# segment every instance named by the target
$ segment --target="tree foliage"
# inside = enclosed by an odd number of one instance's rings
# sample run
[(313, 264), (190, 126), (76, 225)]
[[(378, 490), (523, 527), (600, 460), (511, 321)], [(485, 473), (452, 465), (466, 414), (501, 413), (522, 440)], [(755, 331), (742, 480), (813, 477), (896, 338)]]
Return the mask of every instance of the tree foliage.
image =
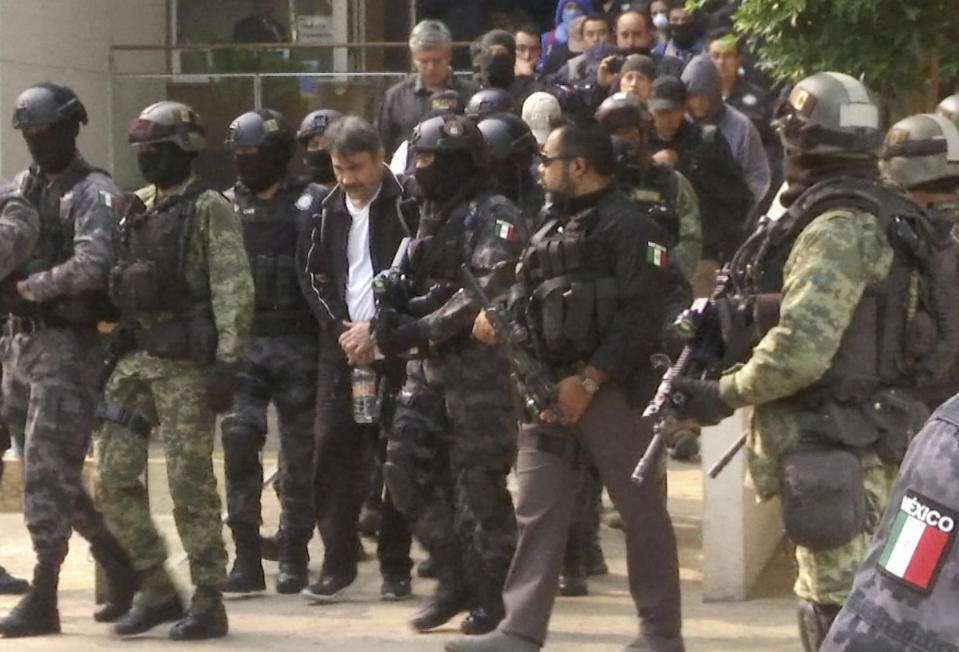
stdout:
[(953, 78), (959, 70), (959, 0), (744, 0), (735, 15), (736, 30), (745, 35), (761, 66), (782, 82), (794, 82), (810, 74), (826, 70), (840, 71), (863, 79), (867, 85), (890, 99), (909, 91), (924, 91), (930, 97), (938, 93), (939, 80)]

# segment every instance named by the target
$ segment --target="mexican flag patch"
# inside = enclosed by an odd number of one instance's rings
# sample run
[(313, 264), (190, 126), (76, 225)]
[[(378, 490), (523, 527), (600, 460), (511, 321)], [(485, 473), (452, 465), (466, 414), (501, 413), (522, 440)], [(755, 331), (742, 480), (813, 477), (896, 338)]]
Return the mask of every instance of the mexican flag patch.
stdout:
[(110, 193), (102, 190), (101, 189), (98, 193), (99, 200), (101, 204), (107, 207), (112, 209), (116, 209), (117, 205), (117, 198)]
[(922, 593), (928, 593), (932, 590), (938, 573), (955, 539), (957, 514), (951, 510), (915, 492), (907, 491), (901, 502), (899, 510), (893, 523), (877, 564), (884, 575)]
[(507, 222), (500, 220), (495, 221), (494, 231), (498, 237), (505, 240), (512, 240), (514, 235), (514, 226)]
[(667, 267), (668, 258), (667, 249), (661, 245), (652, 242), (648, 242), (647, 255), (647, 262), (658, 267), (663, 268)]

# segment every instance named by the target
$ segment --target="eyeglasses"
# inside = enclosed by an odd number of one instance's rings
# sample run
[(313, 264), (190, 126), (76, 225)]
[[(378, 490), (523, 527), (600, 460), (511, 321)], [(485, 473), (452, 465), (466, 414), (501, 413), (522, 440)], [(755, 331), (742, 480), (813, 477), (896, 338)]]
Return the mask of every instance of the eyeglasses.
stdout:
[(539, 154), (540, 164), (547, 167), (554, 162), (560, 160), (567, 160), (573, 157), (562, 154), (549, 155), (545, 154)]

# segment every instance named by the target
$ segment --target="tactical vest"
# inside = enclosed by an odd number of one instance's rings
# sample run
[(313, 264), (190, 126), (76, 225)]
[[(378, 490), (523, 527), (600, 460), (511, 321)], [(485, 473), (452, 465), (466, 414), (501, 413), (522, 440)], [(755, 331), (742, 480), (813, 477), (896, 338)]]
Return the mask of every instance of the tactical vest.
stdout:
[(241, 220), (245, 250), (248, 256), (254, 281), (255, 297), (254, 334), (261, 336), (275, 336), (315, 332), (315, 322), (299, 286), (295, 259), (298, 237), (309, 225), (312, 216), (322, 199), (321, 188), (303, 180), (290, 180), (270, 201), (260, 200), (239, 184), (233, 191), (233, 206)]
[(667, 246), (671, 248), (678, 244), (680, 234), (678, 208), (676, 202), (679, 190), (676, 174), (667, 166), (652, 165), (644, 173), (636, 169), (626, 194), (632, 199), (634, 203), (660, 226), (668, 236)]
[[(45, 320), (79, 326), (92, 326), (103, 320), (113, 320), (116, 316), (107, 289), (86, 291), (70, 296), (60, 296), (38, 304), (22, 300), (16, 290), (16, 282), (39, 272), (46, 271), (71, 259), (74, 254), (74, 222), (70, 214), (72, 206), (72, 191), (68, 191), (62, 198), (47, 192), (42, 193), (38, 209), (39, 237), (31, 256), (18, 266), (0, 287), (0, 292), (3, 296), (0, 302), (5, 312), (21, 317)], [(72, 166), (58, 182), (73, 190), (93, 172), (109, 176), (107, 172), (84, 163)]]
[(576, 214), (563, 226), (558, 219), (548, 220), (532, 237), (521, 258), (521, 270), (529, 295), (526, 311), (539, 350), (553, 365), (566, 365), (584, 360), (590, 356), (602, 340), (614, 316), (618, 298), (618, 287), (602, 243), (590, 238), (590, 230), (599, 218), (599, 210), (594, 207)]
[[(870, 445), (879, 431), (902, 429), (916, 420), (911, 400), (890, 390), (900, 388), (908, 390), (946, 373), (959, 348), (959, 327), (951, 317), (959, 308), (959, 290), (956, 286), (956, 271), (947, 277), (934, 268), (939, 266), (931, 223), (927, 214), (910, 200), (884, 188), (874, 181), (857, 178), (836, 178), (818, 184), (803, 194), (777, 222), (769, 221), (746, 243), (733, 262), (748, 295), (781, 294), (784, 265), (800, 233), (817, 217), (832, 209), (859, 209), (874, 215), (894, 252), (892, 268), (885, 279), (867, 286), (828, 370), (819, 381), (796, 398), (822, 421), (833, 420), (831, 425), (818, 424), (834, 431), (836, 438), (852, 446)], [(913, 338), (913, 326), (918, 322), (934, 324), (931, 338)], [(843, 405), (859, 406), (867, 404), (876, 407), (867, 414), (859, 409), (840, 414)], [(923, 350), (910, 349), (915, 339), (928, 339)]]

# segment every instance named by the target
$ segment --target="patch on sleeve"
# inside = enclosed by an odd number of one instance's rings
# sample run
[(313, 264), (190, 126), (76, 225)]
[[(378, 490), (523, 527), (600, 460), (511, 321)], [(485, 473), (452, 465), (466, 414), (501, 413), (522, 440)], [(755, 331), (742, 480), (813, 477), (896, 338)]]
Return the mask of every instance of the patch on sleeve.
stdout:
[(307, 210), (312, 205), (313, 201), (313, 197), (309, 193), (305, 193), (299, 197), (295, 203), (296, 208), (300, 210)]
[(885, 576), (923, 594), (931, 593), (939, 572), (955, 540), (957, 513), (916, 492), (909, 490), (903, 497), (876, 566)]
[(103, 190), (99, 190), (98, 195), (99, 203), (111, 209), (115, 210), (117, 207), (117, 198), (110, 193)]
[(511, 223), (501, 220), (496, 220), (494, 230), (497, 236), (502, 239), (509, 241), (513, 239), (515, 231), (514, 227)]
[(652, 242), (648, 242), (647, 253), (647, 262), (657, 267), (664, 268), (667, 266), (668, 260), (668, 253), (666, 247)]

